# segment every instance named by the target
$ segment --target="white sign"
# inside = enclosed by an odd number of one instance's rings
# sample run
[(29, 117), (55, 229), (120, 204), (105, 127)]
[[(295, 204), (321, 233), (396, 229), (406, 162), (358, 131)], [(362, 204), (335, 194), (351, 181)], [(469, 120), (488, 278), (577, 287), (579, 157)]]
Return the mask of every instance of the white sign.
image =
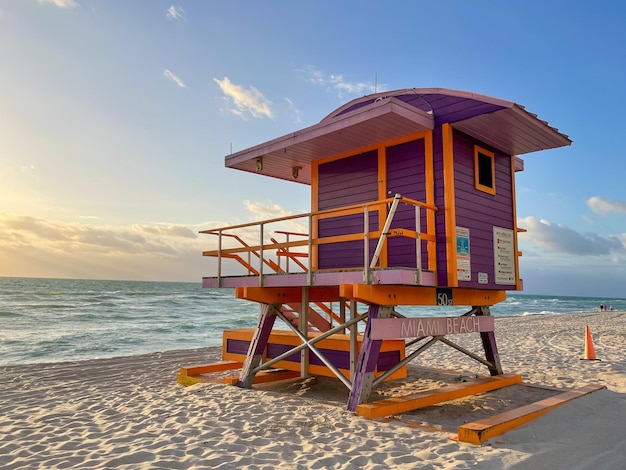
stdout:
[(456, 229), (456, 237), (457, 247), (456, 251), (457, 263), (457, 279), (461, 281), (471, 281), (471, 264), (470, 253), (469, 230), (470, 229), (458, 227)]
[(497, 227), (493, 227), (494, 261), (495, 284), (516, 284), (515, 257), (514, 234), (512, 230)]

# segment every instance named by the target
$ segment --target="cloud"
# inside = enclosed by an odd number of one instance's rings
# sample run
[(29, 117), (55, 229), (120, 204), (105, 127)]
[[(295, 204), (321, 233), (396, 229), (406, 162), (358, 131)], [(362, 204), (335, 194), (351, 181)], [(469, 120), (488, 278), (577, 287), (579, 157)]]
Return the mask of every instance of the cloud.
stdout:
[(79, 252), (84, 255), (95, 254), (141, 254), (175, 255), (182, 249), (193, 247), (201, 250), (200, 244), (196, 244), (197, 235), (190, 227), (176, 225), (134, 225), (127, 227), (102, 226), (46, 220), (27, 216), (0, 213), (0, 246), (5, 249), (35, 249), (59, 253), (72, 253)]
[(182, 19), (184, 12), (183, 8), (179, 5), (171, 5), (167, 10), (166, 17), (169, 19), (174, 20), (178, 20)]
[(290, 98), (284, 98), (287, 103), (290, 111), (293, 115), (295, 120), (297, 123), (301, 123), (301, 114), (300, 110), (296, 108), (292, 100), (288, 99)]
[[(278, 204), (272, 204), (246, 200), (244, 203), (246, 209), (249, 213), (252, 220), (257, 221), (276, 219), (292, 216), (293, 214)], [(298, 233), (308, 233), (308, 226), (307, 217), (296, 218), (278, 222), (274, 225), (269, 226), (270, 232), (277, 230)]]
[(75, 8), (79, 6), (78, 2), (74, 0), (38, 0), (39, 4), (40, 3), (52, 4), (60, 8)]
[(382, 86), (377, 87), (371, 83), (359, 82), (352, 82), (346, 81), (343, 75), (329, 75), (313, 67), (308, 67), (298, 70), (306, 75), (305, 81), (315, 85), (329, 87), (337, 92), (341, 97), (343, 94), (356, 95), (363, 95), (373, 93), (376, 91), (381, 91)]
[(132, 226), (134, 230), (160, 236), (173, 237), (178, 237), (194, 239), (198, 237), (197, 231), (194, 231), (187, 227), (178, 225), (174, 225), (158, 226), (137, 224)]
[(519, 234), (520, 241), (529, 243), (550, 253), (556, 253), (585, 256), (590, 255), (610, 255), (615, 254), (622, 255), (626, 254), (626, 235), (602, 237), (593, 233), (581, 234), (563, 225), (553, 224), (546, 220), (536, 218), (531, 216), (519, 220), (518, 225), (528, 230)]
[(272, 103), (258, 90), (253, 87), (246, 89), (238, 85), (233, 84), (226, 76), (222, 81), (214, 77), (214, 80), (218, 85), (225, 96), (226, 101), (234, 106), (229, 109), (230, 112), (245, 119), (247, 113), (256, 118), (260, 118), (264, 117), (273, 118), (273, 112), (271, 108)]
[[(203, 277), (217, 274), (216, 259), (202, 256), (202, 251), (215, 250), (218, 245), (218, 238), (213, 235), (198, 234), (199, 230), (231, 226), (242, 222), (238, 220), (207, 222), (195, 225), (187, 225), (168, 223), (141, 223), (115, 226), (96, 223), (98, 219), (91, 216), (78, 222), (68, 222), (44, 219), (27, 215), (18, 215), (0, 211), (0, 276), (119, 279), (190, 281), (198, 281)], [(246, 201), (245, 207), (254, 221), (277, 218), (291, 214), (279, 205)], [(306, 227), (290, 221), (268, 224), (265, 238), (276, 237), (284, 241), (284, 235), (275, 234), (276, 229), (294, 232), (307, 231)], [(251, 245), (259, 244), (259, 225), (250, 228), (231, 232), (239, 235)], [(241, 268), (236, 262), (222, 266), (224, 275), (238, 273)], [(228, 237), (223, 240), (224, 246), (241, 246), (241, 242)]]
[(626, 201), (614, 200), (616, 201), (608, 201), (600, 197), (595, 196), (590, 198), (586, 201), (588, 206), (596, 215), (621, 214), (626, 214)]
[(177, 76), (170, 71), (170, 70), (166, 69), (165, 71), (164, 69), (163, 75), (168, 79), (172, 81), (182, 88), (187, 88), (186, 84)]

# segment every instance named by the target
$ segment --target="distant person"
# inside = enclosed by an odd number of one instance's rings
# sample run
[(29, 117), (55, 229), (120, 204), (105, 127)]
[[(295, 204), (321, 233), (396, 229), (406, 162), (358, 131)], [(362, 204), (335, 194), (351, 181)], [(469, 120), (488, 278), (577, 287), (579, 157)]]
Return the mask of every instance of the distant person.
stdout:
[(604, 305), (602, 304), (600, 304), (599, 310), (600, 312), (604, 311)]

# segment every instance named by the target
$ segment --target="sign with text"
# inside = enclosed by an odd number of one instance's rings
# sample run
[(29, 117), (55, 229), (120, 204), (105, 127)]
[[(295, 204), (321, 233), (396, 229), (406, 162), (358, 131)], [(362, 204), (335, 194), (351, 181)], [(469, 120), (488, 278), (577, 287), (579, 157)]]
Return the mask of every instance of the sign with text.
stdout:
[(494, 259), (495, 280), (496, 284), (515, 284), (516, 281), (514, 241), (514, 231), (498, 227), (493, 227)]
[(456, 227), (456, 237), (457, 247), (456, 251), (457, 265), (457, 272), (458, 280), (467, 281), (471, 281), (471, 268), (470, 245), (470, 237), (468, 228)]
[(494, 317), (490, 316), (463, 316), (459, 317), (394, 318), (388, 318), (372, 319), (371, 338), (374, 340), (379, 340), (393, 338), (411, 338), (427, 336), (441, 336), (445, 335), (494, 331), (495, 324)]

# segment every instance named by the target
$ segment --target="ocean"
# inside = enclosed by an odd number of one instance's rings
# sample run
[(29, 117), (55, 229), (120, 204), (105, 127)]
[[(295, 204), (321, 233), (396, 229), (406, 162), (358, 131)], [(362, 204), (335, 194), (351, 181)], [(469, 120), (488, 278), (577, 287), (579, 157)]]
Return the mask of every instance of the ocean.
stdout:
[[(0, 277), (0, 366), (22, 364), (73, 361), (150, 353), (169, 350), (221, 346), (222, 330), (255, 326), (259, 309), (257, 304), (236, 299), (232, 289), (204, 289), (197, 283), (12, 278)], [(541, 314), (561, 314), (598, 311), (600, 304), (610, 305), (614, 310), (626, 310), (626, 299), (613, 298), (524, 295), (512, 292), (505, 301), (491, 308), (492, 314), (498, 316)], [(467, 307), (442, 308), (438, 307), (399, 307), (398, 311), (407, 316), (433, 316), (456, 315), (467, 311)]]

